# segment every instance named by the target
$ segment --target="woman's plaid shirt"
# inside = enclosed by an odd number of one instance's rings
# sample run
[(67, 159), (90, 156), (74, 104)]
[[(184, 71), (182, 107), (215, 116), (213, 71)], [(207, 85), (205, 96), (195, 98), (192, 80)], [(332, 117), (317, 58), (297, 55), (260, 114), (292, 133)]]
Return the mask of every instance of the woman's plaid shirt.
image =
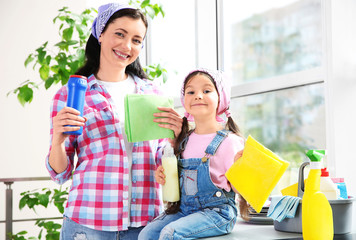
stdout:
[[(107, 231), (116, 231), (127, 230), (128, 226), (135, 227), (144, 226), (160, 213), (159, 187), (154, 178), (154, 172), (161, 160), (162, 150), (166, 142), (165, 140), (157, 140), (133, 143), (131, 177), (130, 179), (129, 164), (125, 148), (124, 141), (117, 115), (112, 106), (110, 96), (102, 86), (98, 84), (93, 74), (88, 79), (88, 87), (85, 98), (85, 103), (83, 115), (88, 119), (83, 129), (83, 134), (79, 136), (69, 136), (65, 143), (68, 163), (68, 167), (64, 172), (57, 174), (49, 164), (47, 155), (46, 165), (52, 179), (57, 183), (61, 184), (72, 178), (72, 182), (64, 215), (80, 224), (93, 229)], [(65, 85), (55, 94), (51, 107), (51, 119), (66, 105), (67, 91)], [(133, 76), (138, 94), (160, 94), (160, 92), (152, 82)], [(129, 209), (129, 189), (131, 185), (131, 209)], [(77, 153), (77, 160), (76, 165), (73, 158)], [(51, 120), (51, 139), (53, 131)]]

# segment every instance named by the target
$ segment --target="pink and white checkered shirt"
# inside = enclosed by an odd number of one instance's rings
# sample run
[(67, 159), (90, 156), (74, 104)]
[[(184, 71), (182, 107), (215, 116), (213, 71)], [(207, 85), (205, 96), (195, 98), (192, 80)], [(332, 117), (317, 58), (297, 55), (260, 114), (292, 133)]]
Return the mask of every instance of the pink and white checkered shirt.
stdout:
[[(64, 172), (57, 174), (49, 164), (47, 155), (46, 165), (52, 179), (61, 185), (72, 177), (72, 182), (64, 215), (80, 224), (93, 229), (105, 231), (116, 231), (127, 230), (129, 226), (134, 227), (144, 226), (159, 214), (160, 210), (159, 187), (154, 178), (154, 172), (157, 166), (161, 164), (161, 156), (166, 140), (157, 140), (133, 143), (131, 178), (130, 177), (128, 157), (126, 153), (124, 141), (117, 114), (113, 109), (112, 102), (108, 93), (96, 80), (93, 74), (88, 79), (88, 88), (86, 94), (83, 115), (88, 119), (81, 135), (77, 136), (72, 135), (67, 138), (65, 143), (68, 163), (68, 167)], [(66, 105), (67, 89), (64, 85), (54, 96), (51, 108), (51, 119)], [(138, 94), (162, 94), (152, 82), (133, 76)], [(129, 188), (131, 184), (131, 207), (129, 210)], [(76, 153), (78, 158), (74, 171), (74, 157)], [(53, 132), (52, 120), (51, 122), (51, 140)]]

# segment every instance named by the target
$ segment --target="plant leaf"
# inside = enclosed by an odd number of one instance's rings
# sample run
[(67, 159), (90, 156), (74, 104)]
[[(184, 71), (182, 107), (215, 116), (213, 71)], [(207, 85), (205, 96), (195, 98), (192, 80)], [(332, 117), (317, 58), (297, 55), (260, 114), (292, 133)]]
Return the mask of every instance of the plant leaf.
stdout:
[(46, 58), (46, 64), (49, 65), (50, 65), (50, 64), (52, 57), (49, 55), (47, 55)]
[(53, 223), (53, 228), (56, 229), (60, 229), (61, 228), (61, 224), (55, 223), (54, 225)]
[(70, 27), (63, 30), (63, 39), (66, 41), (70, 41), (72, 39), (73, 31), (73, 27)]
[(41, 65), (43, 63), (46, 55), (46, 51), (43, 49), (45, 48), (44, 45), (40, 47), (41, 48), (36, 49), (38, 55), (37, 56), (38, 60), (37, 58), (37, 63), (38, 61)]
[(166, 72), (167, 71), (163, 71), (162, 80), (163, 78), (163, 83), (166, 83), (168, 79)]
[(30, 54), (26, 59), (24, 63), (24, 64), (26, 68), (28, 64), (34, 60), (33, 54)]
[(39, 204), (45, 207), (47, 207), (49, 202), (49, 196), (46, 194), (39, 194), (38, 196)]
[(19, 88), (19, 92), (17, 96), (19, 101), (20, 101), (20, 103), (24, 106), (25, 103), (27, 102), (31, 102), (33, 97), (33, 90), (30, 88), (29, 88), (27, 84)]
[(144, 0), (141, 4), (141, 8), (145, 8), (150, 4), (150, 0)]
[(43, 64), (39, 70), (40, 76), (42, 80), (47, 80), (49, 76), (49, 73), (50, 69), (48, 65), (46, 64), (44, 64), (44, 66)]
[(159, 7), (160, 11), (162, 15), (162, 17), (165, 17), (165, 13), (162, 7)]
[(153, 19), (155, 15), (155, 11), (150, 7), (148, 7), (147, 6), (146, 11), (149, 16), (149, 17)]
[(28, 195), (25, 195), (25, 196), (21, 198), (19, 204), (19, 208), (20, 210), (24, 208), (26, 206), (27, 198), (28, 200)]
[(54, 78), (53, 77), (49, 77), (46, 81), (45, 79), (45, 88), (47, 89), (52, 86), (53, 82), (54, 82)]

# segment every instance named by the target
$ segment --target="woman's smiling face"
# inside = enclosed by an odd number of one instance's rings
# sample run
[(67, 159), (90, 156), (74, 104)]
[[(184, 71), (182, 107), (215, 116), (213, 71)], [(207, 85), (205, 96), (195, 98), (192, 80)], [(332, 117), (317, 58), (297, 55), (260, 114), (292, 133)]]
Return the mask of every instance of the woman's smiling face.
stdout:
[(194, 118), (207, 117), (212, 117), (215, 119), (216, 115), (216, 111), (219, 103), (219, 97), (215, 87), (213, 83), (210, 78), (205, 75), (200, 73), (192, 77), (187, 83), (185, 87), (184, 96), (184, 106), (187, 112), (191, 114)]
[(105, 64), (110, 65), (114, 67), (124, 68), (136, 60), (140, 53), (146, 32), (146, 27), (144, 23), (141, 19), (133, 19), (129, 17), (121, 17), (116, 19), (108, 25), (106, 30), (100, 35), (99, 40), (101, 46), (100, 61), (100, 65)]

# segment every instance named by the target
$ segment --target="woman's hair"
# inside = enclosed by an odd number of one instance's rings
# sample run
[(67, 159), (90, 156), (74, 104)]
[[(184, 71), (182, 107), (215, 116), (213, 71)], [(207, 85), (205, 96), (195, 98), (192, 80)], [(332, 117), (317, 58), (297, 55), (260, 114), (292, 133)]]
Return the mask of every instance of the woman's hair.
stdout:
[[(86, 60), (84, 64), (75, 74), (84, 76), (88, 77), (92, 74), (97, 74), (100, 64), (100, 54), (101, 46), (96, 38), (91, 34), (87, 42), (85, 52)], [(106, 31), (108, 25), (118, 18), (124, 17), (128, 17), (134, 19), (141, 19), (145, 25), (147, 30), (148, 24), (147, 20), (145, 16), (140, 10), (136, 9), (121, 9), (113, 14), (108, 21), (105, 27), (102, 32)], [(126, 67), (125, 72), (130, 73), (139, 77), (140, 78), (148, 78), (142, 67), (140, 63), (139, 56), (135, 61)]]
[[(188, 121), (186, 117), (183, 117), (183, 120), (182, 129), (180, 133), (177, 137), (175, 142), (174, 151), (175, 155), (177, 156), (181, 155), (184, 150), (185, 149), (180, 149), (180, 145), (185, 138), (188, 137), (191, 132)], [(239, 193), (238, 196), (238, 203), (241, 217), (245, 220), (249, 220), (248, 209), (249, 207), (247, 202)], [(230, 115), (224, 128), (228, 130), (241, 137), (243, 137), (240, 131), (238, 126), (234, 121)], [(191, 78), (199, 74), (203, 75), (207, 77), (211, 80), (215, 87), (215, 88), (217, 92), (217, 88), (214, 79), (208, 74), (204, 72), (196, 71), (188, 75), (185, 80), (184, 83), (183, 91), (185, 91), (186, 84), (188, 83)], [(177, 210), (177, 204), (172, 203), (168, 203), (167, 205), (168, 207), (166, 211), (167, 214), (172, 213), (173, 213), (178, 210), (179, 210), (179, 204)]]

